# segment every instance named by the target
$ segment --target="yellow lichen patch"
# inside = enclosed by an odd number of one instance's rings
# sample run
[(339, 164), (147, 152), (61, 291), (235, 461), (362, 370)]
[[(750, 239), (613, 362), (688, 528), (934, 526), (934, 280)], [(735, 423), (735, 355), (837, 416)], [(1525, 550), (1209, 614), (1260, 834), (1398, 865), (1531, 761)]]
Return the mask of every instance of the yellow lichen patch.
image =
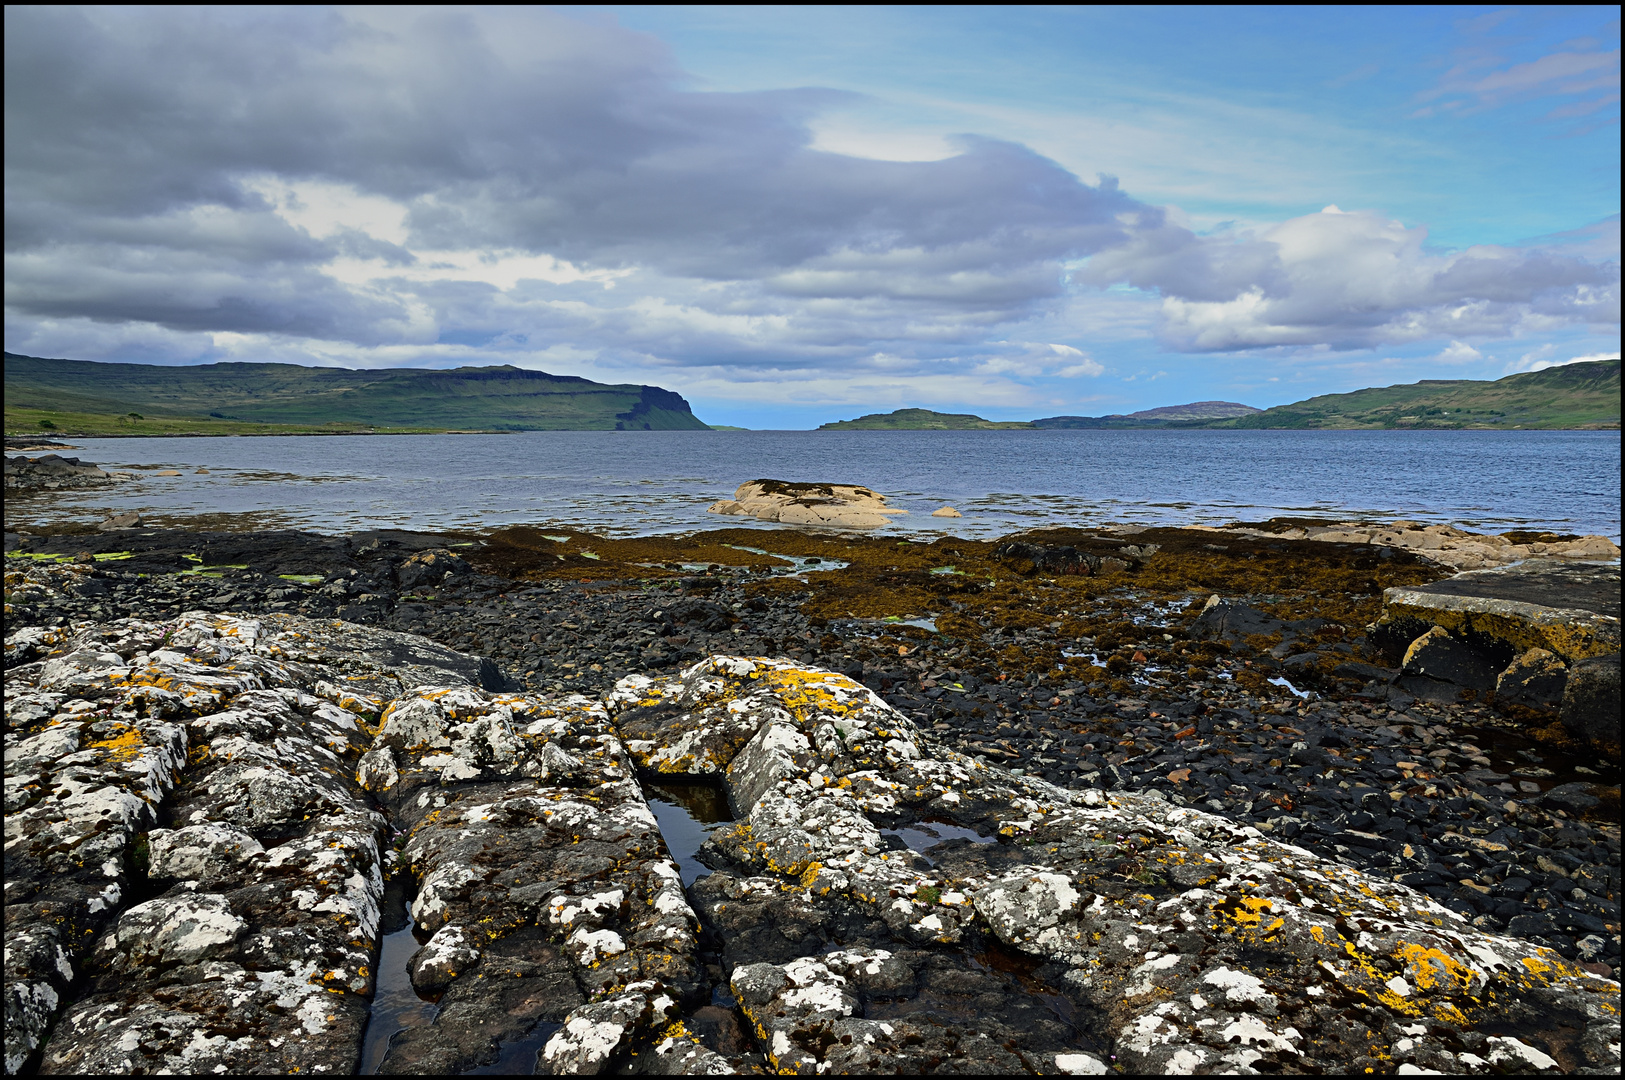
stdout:
[(1214, 906), (1211, 910), (1245, 928), (1256, 929), (1262, 925), (1264, 914), (1273, 912), (1273, 905), (1267, 898), (1244, 896), (1242, 897), (1229, 897)]
[(111, 738), (89, 743), (86, 748), (104, 750), (111, 761), (120, 762), (133, 760), (138, 756), (145, 745), (140, 731), (135, 728), (127, 728), (124, 732)]
[(1396, 950), (1397, 957), (1403, 960), (1411, 982), (1423, 991), (1468, 992), (1474, 979), (1474, 973), (1472, 969), (1439, 949), (1402, 941)]

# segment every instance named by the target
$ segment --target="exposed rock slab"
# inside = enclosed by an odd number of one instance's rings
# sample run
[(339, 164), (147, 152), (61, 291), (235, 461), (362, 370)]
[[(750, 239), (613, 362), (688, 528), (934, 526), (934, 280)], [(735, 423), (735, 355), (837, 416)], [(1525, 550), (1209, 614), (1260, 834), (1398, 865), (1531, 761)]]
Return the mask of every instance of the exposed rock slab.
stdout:
[[(711, 657), (670, 678), (625, 678), (607, 700), (488, 692), (409, 636), (326, 620), (187, 615), (163, 625), (137, 620), (20, 632), (7, 639), (7, 1070), (145, 1072), (354, 1071), (371, 988), (385, 852), (374, 797), (404, 834), (399, 860), (420, 882), (412, 914), (432, 936), (410, 965), (414, 983), (441, 998), (437, 1020), (396, 1040), (387, 1071), (462, 1072), (534, 1043), (543, 1071), (709, 1074), (750, 1070), (757, 1045), (775, 1070), (1094, 1073), (1115, 1065), (1135, 1071), (1618, 1071), (1618, 985), (1522, 940), (1482, 933), (1422, 895), (1220, 818), (1142, 795), (1067, 790), (945, 749), (872, 692), (844, 675), (764, 658)], [(637, 768), (714, 778), (741, 818), (705, 849), (716, 870), (686, 895), (635, 778)], [(724, 977), (755, 1044), (710, 999), (698, 945), (701, 924), (717, 935)]]
[[(1384, 611), (1372, 634), (1395, 654), (1403, 650), (1406, 677), (1400, 684), (1415, 696), (1452, 700), (1460, 688), (1477, 693), (1493, 689), (1504, 701), (1549, 713), (1564, 696), (1564, 685), (1576, 663), (1619, 652), (1620, 571), (1617, 565), (1569, 562), (1545, 559), (1509, 567), (1465, 572), (1434, 583), (1384, 591)], [(1599, 722), (1579, 719), (1580, 713), (1604, 719), (1602, 725), (1610, 728), (1617, 719), (1617, 706), (1612, 710), (1572, 709), (1574, 730), (1592, 732)], [(1586, 737), (1598, 743), (1596, 731)]]
[[(993, 1071), (1013, 1065), (994, 1054), (1020, 992), (955, 1000), (951, 990), (923, 974), (932, 955), (963, 971), (993, 947), (1028, 957), (1030, 979), (1072, 1004), (1074, 1021), (1048, 1031), (1029, 1023), (1020, 1063), (1038, 1072), (1089, 1072), (1107, 1049), (1130, 1071), (1387, 1071), (1396, 1065), (1453, 1072), (1618, 1069), (1618, 985), (1523, 941), (1479, 932), (1427, 897), (1205, 813), (1171, 806), (1156, 797), (1069, 791), (975, 762), (930, 742), (880, 699), (843, 676), (757, 659), (715, 657), (670, 680), (625, 679), (612, 700), (617, 709), (686, 711), (694, 722), (669, 725), (692, 738), (684, 757), (720, 768), (742, 824), (713, 838), (712, 860), (722, 868), (695, 888), (702, 918), (724, 936), (735, 992), (777, 1071)], [(889, 842), (884, 832), (937, 821), (996, 844), (960, 840), (913, 853)], [(656, 741), (636, 751), (652, 762), (673, 760)], [(1551, 1041), (1544, 1034), (1558, 1016), (1575, 1037)], [(752, 716), (760, 726), (741, 747), (739, 724)]]
[(1394, 521), (1377, 524), (1358, 522), (1301, 525), (1284, 528), (1264, 529), (1241, 526), (1221, 527), (1194, 525), (1190, 529), (1270, 539), (1304, 540), (1394, 548), (1415, 553), (1443, 566), (1464, 571), (1498, 567), (1534, 559), (1610, 560), (1620, 558), (1620, 548), (1606, 537), (1597, 535), (1563, 538), (1551, 536), (1544, 540), (1532, 540), (1526, 535), (1479, 534), (1446, 525), (1426, 525), (1413, 521)]
[(708, 507), (708, 513), (753, 517), (759, 520), (792, 524), (867, 529), (890, 524), (888, 515), (906, 515), (907, 511), (886, 506), (884, 497), (863, 486), (837, 484), (801, 483), (763, 479), (741, 484), (731, 500), (721, 500)]
[[(84, 974), (86, 986), (61, 1019), (39, 1062), (43, 1072), (351, 1070), (367, 1016), (382, 881), (378, 832), (384, 825), (351, 775), (369, 741), (364, 716), (425, 676), (425, 652), (402, 634), (287, 616), (248, 619), (193, 613), (164, 624), (132, 619), (66, 628), (29, 628), (7, 637), (7, 1067), (14, 1072), (35, 1054), (68, 985)], [(366, 659), (388, 655), (406, 659), (397, 667)], [(441, 683), (461, 676), (435, 668)]]

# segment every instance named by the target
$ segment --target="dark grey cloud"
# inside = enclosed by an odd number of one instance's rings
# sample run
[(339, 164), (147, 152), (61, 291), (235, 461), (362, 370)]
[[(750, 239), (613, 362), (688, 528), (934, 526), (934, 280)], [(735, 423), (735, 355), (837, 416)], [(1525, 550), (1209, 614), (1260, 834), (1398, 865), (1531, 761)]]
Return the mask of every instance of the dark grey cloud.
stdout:
[[(966, 135), (951, 158), (922, 162), (875, 161), (813, 149), (809, 120), (851, 96), (811, 87), (758, 93), (697, 93), (659, 40), (601, 21), (539, 9), (97, 8), (13, 7), (5, 9), (7, 332), (78, 323), (167, 327), (187, 356), (208, 357), (210, 332), (377, 347), (485, 340), (523, 351), (563, 347), (631, 362), (833, 371), (873, 362), (972, 365), (1003, 355), (1038, 356), (1021, 327), (1061, 321), (1082, 292), (1122, 281), (1162, 296), (1162, 336), (1173, 348), (1197, 352), (1282, 344), (1374, 342), (1433, 334), (1507, 333), (1529, 321), (1617, 321), (1617, 267), (1542, 252), (1430, 255), (1416, 234), (1365, 215), (1311, 216), (1248, 236), (1198, 237), (1105, 180), (1093, 187), (1025, 146)], [(322, 184), (386, 199), (402, 210), (402, 231), (386, 235), (360, 221), (315, 233), (295, 225), (265, 183)], [(575, 269), (497, 284), (434, 266), (466, 251), (563, 259)]]
[[(1059, 293), (1059, 261), (1123, 240), (1116, 217), (1138, 205), (1113, 188), (1095, 189), (1025, 147), (966, 137), (960, 155), (939, 162), (878, 162), (811, 150), (806, 120), (839, 95), (817, 90), (730, 94), (688, 92), (664, 47), (645, 36), (551, 12), (397, 12), (387, 28), (316, 10), (11, 8), (7, 12), (7, 250), (39, 252), (73, 241), (236, 258), (243, 282), (219, 308), (220, 330), (261, 329), (231, 319), (307, 287), (284, 268), (319, 265), (338, 252), (364, 258), (379, 252), (361, 234), (322, 244), (272, 228), (240, 227), (234, 252), (174, 215), (217, 206), (250, 215), (265, 206), (241, 181), (260, 174), (349, 184), (407, 205), (410, 247), (521, 249), (596, 267), (635, 267), (711, 281), (760, 280), (791, 296), (880, 296), (994, 307), (1003, 318)], [(47, 301), (36, 279), (14, 293), (14, 309), (61, 314), (78, 306), (91, 318), (122, 318), (151, 299), (146, 288), (119, 300), (85, 288)], [(153, 308), (152, 321), (195, 328), (199, 307), (191, 301)], [(193, 294), (227, 271), (218, 261), (195, 271)], [(359, 311), (354, 338), (370, 340), (372, 315)], [(310, 321), (289, 316), (291, 332)]]

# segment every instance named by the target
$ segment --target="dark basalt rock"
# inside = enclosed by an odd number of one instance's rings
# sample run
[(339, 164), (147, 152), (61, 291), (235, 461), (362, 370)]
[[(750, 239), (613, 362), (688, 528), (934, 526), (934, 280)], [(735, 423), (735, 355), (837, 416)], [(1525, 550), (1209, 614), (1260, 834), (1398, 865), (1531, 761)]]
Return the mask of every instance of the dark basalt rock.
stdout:
[(1497, 700), (1535, 710), (1550, 711), (1556, 709), (1562, 700), (1570, 671), (1557, 657), (1543, 649), (1531, 649), (1514, 660), (1496, 678), (1495, 691)]
[(1498, 672), (1490, 661), (1464, 643), (1457, 640), (1441, 627), (1435, 627), (1414, 640), (1407, 649), (1402, 668), (1406, 675), (1419, 676), (1480, 692), (1495, 689)]
[[(994, 556), (1020, 568), (1026, 574), (1042, 573), (1087, 576), (1101, 572), (1102, 561), (1100, 556), (1069, 546), (1048, 546), (1017, 541), (1001, 545), (994, 550)], [(1127, 566), (1122, 559), (1112, 560), (1122, 566)]]
[(1610, 746), (1617, 755), (1620, 738), (1620, 652), (1581, 660), (1574, 664), (1564, 688), (1560, 716), (1565, 727), (1598, 746)]

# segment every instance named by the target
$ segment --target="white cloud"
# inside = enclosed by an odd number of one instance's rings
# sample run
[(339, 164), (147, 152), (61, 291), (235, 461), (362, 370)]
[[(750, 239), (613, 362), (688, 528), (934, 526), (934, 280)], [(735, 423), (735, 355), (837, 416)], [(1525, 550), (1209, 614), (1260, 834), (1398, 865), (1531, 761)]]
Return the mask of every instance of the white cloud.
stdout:
[(1438, 253), (1426, 248), (1427, 231), (1363, 211), (1347, 212), (1330, 205), (1320, 213), (1302, 216), (1259, 231), (1204, 239), (1143, 214), (1128, 243), (1092, 257), (1079, 276), (1098, 284), (1121, 280), (1162, 291), (1162, 334), (1169, 344), (1186, 351), (1228, 351), (1262, 347), (1322, 344), (1350, 348), (1442, 337), (1501, 337), (1578, 322), (1618, 324), (1618, 265), (1598, 265), (1570, 254), (1479, 245), (1456, 253)]
[(1507, 374), (1538, 371), (1576, 363), (1620, 359), (1620, 353), (1598, 353), (1576, 356), (1566, 359), (1548, 359), (1536, 358), (1547, 355), (1556, 350), (1554, 346), (1548, 345), (1539, 350), (1526, 354), (1518, 361), (1507, 366), (1505, 370)]
[(1474, 362), (1482, 359), (1483, 355), (1479, 350), (1462, 342), (1453, 340), (1434, 358), (1437, 362), (1458, 364)]

